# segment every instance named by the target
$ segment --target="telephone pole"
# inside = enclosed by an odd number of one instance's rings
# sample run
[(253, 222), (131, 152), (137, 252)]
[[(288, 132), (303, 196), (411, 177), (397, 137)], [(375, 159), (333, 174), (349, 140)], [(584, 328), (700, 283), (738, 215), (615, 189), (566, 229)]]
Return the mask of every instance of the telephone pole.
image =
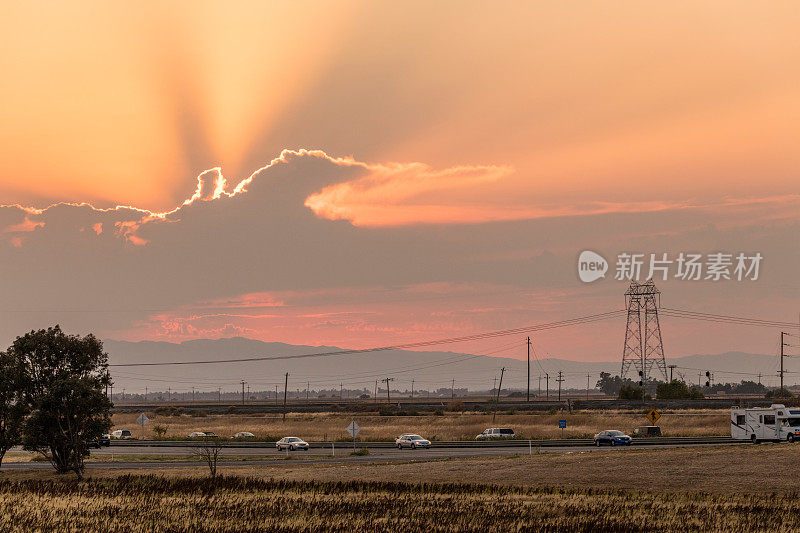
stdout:
[(242, 405), (246, 404), (245, 403), (245, 386), (246, 382), (243, 380), (241, 380), (242, 392), (241, 391), (242, 399)]
[(451, 400), (454, 400), (454, 384), (455, 380), (453, 379), (452, 378), (451, 391)]
[(496, 415), (497, 410), (499, 405), (499, 400), (500, 390), (502, 386), (502, 381), (505, 369), (504, 366), (501, 370), (500, 383), (497, 389), (496, 396), (495, 410), (494, 410), (492, 422), (494, 423)]
[(558, 383), (558, 400), (561, 401), (561, 391), (562, 385), (561, 385), (564, 380), (562, 376), (562, 372), (560, 371), (559, 370), (558, 377), (556, 380)]
[(531, 341), (528, 335), (526, 345), (527, 343), (527, 388), (526, 401), (530, 403), (530, 359)]
[(537, 395), (540, 396), (541, 396), (541, 382), (542, 376), (543, 375), (539, 374), (538, 379)]
[(285, 374), (285, 386), (284, 390), (283, 409), (283, 419), (285, 422), (286, 414), (287, 395), (288, 387), (288, 377), (289, 373), (287, 371)]
[(590, 374), (587, 373), (587, 393), (586, 397), (588, 401), (589, 400), (590, 382)]
[(412, 378), (411, 385), (411, 397), (412, 401), (414, 397), (414, 384), (415, 380), (413, 379)]
[(671, 364), (673, 365), (668, 365), (668, 367), (670, 371), (670, 384), (673, 380), (673, 372), (676, 367), (677, 369), (677, 365)]
[(549, 374), (547, 373), (545, 373), (546, 383), (546, 399), (550, 400), (549, 399)]
[(376, 380), (375, 383), (375, 389), (374, 398), (377, 404), (378, 398), (377, 399), (378, 392), (378, 380)]
[(387, 377), (380, 380), (386, 383), (387, 389), (387, 403), (391, 405), (390, 394), (390, 387), (389, 383), (395, 379)]
[(784, 388), (784, 373), (785, 375), (784, 366), (784, 358), (785, 356), (784, 347), (789, 345), (784, 342), (784, 336), (789, 334), (781, 331), (780, 348), (780, 391), (783, 396)]

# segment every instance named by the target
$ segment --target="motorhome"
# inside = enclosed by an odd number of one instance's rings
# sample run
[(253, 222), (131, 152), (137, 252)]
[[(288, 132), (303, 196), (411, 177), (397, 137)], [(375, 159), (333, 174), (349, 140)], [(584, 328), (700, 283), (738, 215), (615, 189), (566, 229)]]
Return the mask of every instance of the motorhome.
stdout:
[(791, 442), (800, 441), (800, 408), (796, 407), (789, 408), (781, 404), (774, 404), (767, 408), (746, 408), (732, 407), (731, 412), (731, 438), (739, 440), (750, 440), (754, 443), (765, 441), (786, 441)]

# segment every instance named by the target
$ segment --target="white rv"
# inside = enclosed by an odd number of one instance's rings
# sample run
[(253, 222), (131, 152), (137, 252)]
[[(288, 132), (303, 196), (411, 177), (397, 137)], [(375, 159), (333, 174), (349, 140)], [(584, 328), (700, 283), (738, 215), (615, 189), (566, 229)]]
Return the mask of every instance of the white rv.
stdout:
[(787, 408), (781, 404), (774, 404), (767, 408), (744, 408), (732, 407), (731, 412), (731, 437), (740, 440), (751, 440), (754, 444), (763, 441), (786, 441), (791, 442), (800, 441), (800, 408), (795, 407)]

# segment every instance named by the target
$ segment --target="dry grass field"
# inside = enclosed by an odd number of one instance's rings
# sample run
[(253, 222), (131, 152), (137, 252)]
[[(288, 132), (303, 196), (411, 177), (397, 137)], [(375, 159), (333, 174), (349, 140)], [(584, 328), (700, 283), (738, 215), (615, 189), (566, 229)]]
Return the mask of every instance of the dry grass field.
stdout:
[[(637, 426), (648, 424), (643, 413), (604, 411), (581, 411), (573, 413), (537, 414), (499, 414), (493, 424), (492, 415), (473, 413), (448, 413), (443, 416), (426, 415), (420, 416), (386, 416), (321, 413), (315, 414), (288, 413), (285, 423), (279, 415), (252, 416), (229, 414), (198, 417), (186, 415), (174, 416), (160, 416), (148, 412), (151, 422), (143, 428), (136, 424), (137, 414), (115, 414), (113, 418), (114, 429), (130, 429), (135, 437), (142, 439), (152, 439), (155, 424), (167, 427), (167, 438), (184, 438), (193, 431), (212, 431), (227, 438), (240, 431), (252, 431), (259, 439), (270, 440), (287, 435), (295, 435), (311, 441), (350, 439), (345, 428), (354, 418), (362, 429), (358, 439), (369, 441), (394, 439), (402, 433), (415, 432), (433, 440), (471, 440), (486, 428), (494, 426), (512, 427), (519, 436), (526, 439), (560, 438), (561, 432), (556, 425), (559, 418), (566, 418), (568, 424), (563, 436), (567, 438), (587, 438), (604, 429), (618, 429), (630, 432)], [(712, 411), (684, 411), (664, 413), (659, 423), (665, 436), (686, 436), (729, 435), (729, 414), (728, 410)]]
[(273, 466), (223, 466), (223, 477), (212, 485), (202, 470), (167, 466), (157, 476), (110, 470), (91, 470), (91, 478), (82, 482), (47, 471), (2, 473), (0, 480), (0, 530), (5, 531), (352, 531), (519, 531), (797, 531), (800, 527), (800, 488), (794, 466), (800, 458), (800, 445), (768, 444), (736, 446), (587, 452), (383, 464), (373, 463), (310, 465), (292, 462)]

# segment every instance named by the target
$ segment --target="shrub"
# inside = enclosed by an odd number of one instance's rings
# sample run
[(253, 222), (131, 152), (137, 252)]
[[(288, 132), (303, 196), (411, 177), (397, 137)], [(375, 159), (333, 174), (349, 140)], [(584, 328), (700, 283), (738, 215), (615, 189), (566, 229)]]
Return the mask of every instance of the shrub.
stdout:
[(455, 400), (447, 403), (447, 410), (452, 412), (456, 412), (464, 410), (463, 409), (463, 402), (459, 400)]
[(629, 385), (623, 385), (619, 391), (619, 399), (632, 400), (639, 400), (643, 399), (644, 392), (643, 388)]
[(159, 425), (157, 424), (153, 426), (153, 433), (155, 434), (155, 438), (158, 439), (163, 439), (167, 431), (167, 427), (165, 426)]

